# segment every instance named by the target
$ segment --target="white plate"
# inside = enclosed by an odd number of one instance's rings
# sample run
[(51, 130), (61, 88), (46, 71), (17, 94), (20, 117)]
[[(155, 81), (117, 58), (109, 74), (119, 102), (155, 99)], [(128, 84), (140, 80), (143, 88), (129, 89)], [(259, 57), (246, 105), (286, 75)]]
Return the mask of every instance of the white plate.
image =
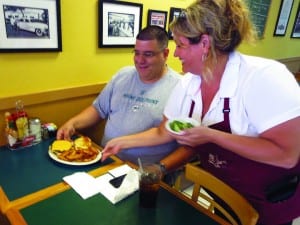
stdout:
[(82, 162), (74, 162), (62, 160), (57, 157), (51, 150), (50, 147), (51, 147), (50, 145), (48, 152), (48, 153), (50, 157), (51, 158), (56, 161), (63, 164), (70, 165), (78, 166), (89, 165), (97, 162), (101, 159), (102, 155), (101, 151), (98, 150), (99, 152), (96, 158), (90, 161)]
[(185, 118), (173, 118), (168, 120), (165, 124), (165, 128), (170, 132), (174, 134), (180, 135), (183, 134), (183, 131), (177, 132), (171, 129), (170, 125), (173, 121), (177, 120), (178, 121), (184, 122), (188, 122), (192, 124), (195, 127), (200, 125), (200, 122), (192, 118), (187, 117)]

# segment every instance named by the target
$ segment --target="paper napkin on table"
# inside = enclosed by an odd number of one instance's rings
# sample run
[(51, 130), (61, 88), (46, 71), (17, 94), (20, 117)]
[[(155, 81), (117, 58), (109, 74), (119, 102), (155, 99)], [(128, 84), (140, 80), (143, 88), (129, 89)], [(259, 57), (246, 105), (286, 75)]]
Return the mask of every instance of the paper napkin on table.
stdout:
[(96, 184), (95, 179), (94, 177), (85, 172), (77, 172), (73, 174), (68, 176), (63, 177), (63, 180), (67, 183), (84, 199), (86, 199), (98, 193), (99, 193), (99, 189)]

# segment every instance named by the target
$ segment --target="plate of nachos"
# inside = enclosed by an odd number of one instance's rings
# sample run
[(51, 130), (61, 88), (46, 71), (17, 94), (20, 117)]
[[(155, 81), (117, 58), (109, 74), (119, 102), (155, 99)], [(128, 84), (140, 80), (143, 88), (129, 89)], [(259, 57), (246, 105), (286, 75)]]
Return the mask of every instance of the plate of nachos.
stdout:
[(63, 164), (79, 166), (85, 165), (89, 165), (97, 162), (101, 159), (102, 155), (101, 151), (97, 148), (92, 145), (92, 142), (90, 138), (84, 136), (80, 136), (73, 141), (65, 140), (55, 140), (49, 147), (48, 153), (50, 157), (51, 158), (56, 161)]

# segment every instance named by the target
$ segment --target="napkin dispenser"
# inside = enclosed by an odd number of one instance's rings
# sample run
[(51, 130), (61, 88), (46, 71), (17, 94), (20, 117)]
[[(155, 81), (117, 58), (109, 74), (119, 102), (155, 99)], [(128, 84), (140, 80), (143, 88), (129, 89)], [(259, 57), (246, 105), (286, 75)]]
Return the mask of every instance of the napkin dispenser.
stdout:
[[(109, 174), (104, 175), (101, 177), (97, 178), (100, 191), (101, 194), (114, 204), (124, 199), (139, 189), (139, 172), (133, 169), (131, 169), (123, 178), (123, 180), (120, 185), (120, 186), (116, 188), (112, 183), (111, 185), (111, 183), (114, 178), (110, 177), (111, 178), (106, 178)], [(116, 179), (114, 180), (116, 181), (117, 180), (119, 183), (122, 178), (116, 177), (120, 180)]]

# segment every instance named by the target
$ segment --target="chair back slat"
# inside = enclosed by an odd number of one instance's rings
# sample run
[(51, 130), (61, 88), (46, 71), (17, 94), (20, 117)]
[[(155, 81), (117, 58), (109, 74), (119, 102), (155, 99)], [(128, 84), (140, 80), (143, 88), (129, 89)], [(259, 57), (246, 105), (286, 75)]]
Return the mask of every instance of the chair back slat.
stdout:
[[(186, 178), (194, 183), (192, 198), (193, 201), (197, 202), (199, 196), (204, 199), (210, 203), (210, 205), (207, 210), (211, 210), (213, 212), (217, 210), (222, 213), (231, 224), (236, 225), (240, 224), (243, 225), (256, 225), (258, 218), (258, 214), (256, 210), (252, 206), (245, 198), (225, 183), (206, 171), (197, 166), (187, 163), (185, 173)], [(212, 198), (206, 196), (200, 192), (201, 188), (216, 196), (224, 201), (232, 210), (236, 215), (238, 217), (239, 221), (223, 206), (216, 201)]]

